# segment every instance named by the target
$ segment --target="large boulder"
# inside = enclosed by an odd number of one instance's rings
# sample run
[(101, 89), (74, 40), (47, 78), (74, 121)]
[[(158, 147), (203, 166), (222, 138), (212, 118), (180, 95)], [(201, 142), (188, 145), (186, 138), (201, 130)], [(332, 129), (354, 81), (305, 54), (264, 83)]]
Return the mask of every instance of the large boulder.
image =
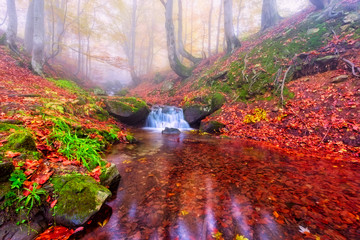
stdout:
[(199, 127), (201, 120), (213, 113), (217, 110), (220, 109), (225, 102), (225, 98), (222, 94), (218, 93), (216, 93), (209, 96), (203, 97), (193, 99), (192, 103), (191, 104), (187, 104), (183, 107), (184, 115), (185, 120), (193, 127)]
[(105, 202), (111, 195), (110, 190), (96, 182), (92, 177), (75, 174), (70, 174), (72, 175), (56, 176), (51, 181), (54, 186), (54, 190), (58, 195), (58, 201), (56, 205), (57, 206), (54, 211), (56, 223), (69, 227), (73, 227), (80, 226), (86, 223), (92, 216), (98, 212)]
[(106, 108), (109, 113), (117, 119), (122, 122), (129, 125), (137, 125), (145, 122), (147, 117), (150, 112), (149, 108), (145, 102), (139, 99), (132, 97), (120, 97), (116, 98), (113, 98), (105, 100)]
[(108, 168), (104, 168), (100, 176), (100, 184), (108, 188), (112, 191), (116, 191), (116, 190), (121, 179), (121, 177), (117, 167), (115, 164), (111, 163), (111, 164)]

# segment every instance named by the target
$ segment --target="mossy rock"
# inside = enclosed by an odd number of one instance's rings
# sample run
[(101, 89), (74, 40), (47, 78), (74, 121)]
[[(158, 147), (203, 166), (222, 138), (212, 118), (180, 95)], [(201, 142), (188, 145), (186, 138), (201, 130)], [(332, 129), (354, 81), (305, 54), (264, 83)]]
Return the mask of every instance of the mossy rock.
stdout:
[(69, 174), (71, 175), (55, 176), (51, 181), (54, 186), (55, 192), (59, 196), (55, 211), (55, 223), (70, 227), (74, 227), (83, 225), (94, 215), (98, 212), (105, 202), (111, 195), (111, 192), (105, 187), (99, 184), (91, 177), (78, 174)]
[(107, 168), (103, 168), (100, 177), (100, 184), (108, 188), (112, 191), (116, 191), (118, 185), (120, 181), (121, 177), (117, 167), (115, 164), (111, 163), (111, 165)]
[(7, 181), (8, 182), (0, 182), (0, 201), (2, 201), (7, 193), (11, 190), (11, 182)]
[(37, 151), (35, 141), (33, 137), (29, 132), (23, 131), (19, 131), (12, 134), (8, 137), (8, 142), (3, 147), (3, 149), (14, 150), (21, 152), (23, 151), (27, 152), (28, 151)]
[(129, 90), (125, 88), (126, 89), (122, 89), (116, 92), (115, 95), (118, 96), (124, 97), (125, 96), (129, 93)]
[(109, 113), (117, 119), (122, 122), (129, 125), (137, 125), (144, 122), (150, 112), (150, 110), (146, 103), (140, 99), (132, 97), (121, 97), (117, 98), (105, 100), (106, 108)]
[(183, 108), (185, 120), (193, 127), (199, 127), (201, 120), (208, 116), (222, 107), (222, 105), (226, 102), (225, 98), (222, 94), (218, 93), (215, 93), (211, 95), (204, 98), (201, 98), (195, 99), (194, 104), (188, 104)]
[(12, 162), (3, 162), (1, 163), (0, 164), (0, 182), (3, 182), (8, 181), (9, 178), (11, 174), (14, 170), (14, 166), (13, 166)]
[(100, 88), (101, 87), (97, 87), (92, 90), (95, 95), (100, 96), (107, 96), (107, 95), (106, 91)]
[(225, 125), (219, 122), (215, 121), (208, 121), (206, 122), (202, 121), (200, 126), (200, 130), (204, 132), (211, 133), (219, 133), (221, 129), (225, 127)]

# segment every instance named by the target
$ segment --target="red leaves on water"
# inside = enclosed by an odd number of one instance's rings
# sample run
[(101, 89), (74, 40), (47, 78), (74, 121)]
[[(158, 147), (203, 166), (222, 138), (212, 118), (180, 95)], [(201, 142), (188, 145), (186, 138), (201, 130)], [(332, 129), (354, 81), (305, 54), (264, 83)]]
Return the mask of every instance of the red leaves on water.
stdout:
[(74, 234), (76, 230), (75, 231), (62, 226), (52, 226), (46, 230), (35, 239), (38, 240), (65, 240), (69, 239), (70, 236)]

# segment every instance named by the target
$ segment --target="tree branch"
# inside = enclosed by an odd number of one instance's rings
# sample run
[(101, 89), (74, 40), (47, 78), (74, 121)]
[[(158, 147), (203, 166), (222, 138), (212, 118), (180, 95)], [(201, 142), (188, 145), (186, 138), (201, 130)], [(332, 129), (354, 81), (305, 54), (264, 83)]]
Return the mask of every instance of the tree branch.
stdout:
[(348, 60), (349, 59), (342, 58), (342, 60), (346, 63), (351, 66), (352, 70), (352, 74), (357, 77), (360, 77), (360, 75), (356, 74), (356, 70), (359, 72), (360, 72), (359, 69), (359, 68), (358, 66), (355, 71), (355, 68), (355, 64)]
[(166, 7), (166, 4), (164, 0), (160, 0), (160, 2), (164, 5), (162, 6)]
[(286, 72), (285, 73), (285, 74), (282, 81), (281, 90), (281, 100), (283, 106), (284, 100), (283, 92), (284, 88), (285, 82), (287, 75), (290, 70), (292, 66), (289, 66)]

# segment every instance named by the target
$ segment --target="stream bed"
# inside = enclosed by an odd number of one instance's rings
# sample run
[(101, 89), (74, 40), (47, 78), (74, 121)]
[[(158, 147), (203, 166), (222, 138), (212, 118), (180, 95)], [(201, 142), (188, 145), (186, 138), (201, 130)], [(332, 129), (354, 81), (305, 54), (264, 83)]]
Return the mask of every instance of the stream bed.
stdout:
[(287, 156), (238, 140), (223, 139), (186, 133), (179, 135), (163, 135), (157, 131), (134, 129), (134, 136), (139, 140), (138, 144), (129, 145), (121, 144), (114, 147), (107, 160), (116, 164), (122, 177), (117, 193), (104, 209), (99, 219), (94, 219), (93, 226), (80, 239), (108, 240), (123, 239), (234, 239), (266, 239), (360, 239), (360, 170), (359, 163), (338, 162), (300, 157)]

